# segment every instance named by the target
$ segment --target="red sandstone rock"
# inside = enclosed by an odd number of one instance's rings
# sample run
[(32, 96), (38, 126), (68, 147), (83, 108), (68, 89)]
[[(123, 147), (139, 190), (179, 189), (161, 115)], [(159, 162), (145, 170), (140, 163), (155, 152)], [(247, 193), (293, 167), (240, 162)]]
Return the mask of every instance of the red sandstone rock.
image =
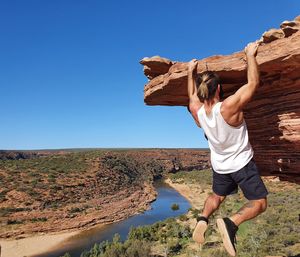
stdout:
[[(261, 84), (253, 99), (247, 106), (244, 112), (249, 131), (250, 140), (255, 151), (255, 159), (262, 173), (272, 175), (278, 175), (282, 179), (292, 179), (300, 182), (300, 31), (290, 35), (285, 33), (285, 38), (281, 38), (266, 44), (261, 45), (258, 50), (257, 59), (259, 66), (261, 77)], [(177, 62), (171, 66), (166, 74), (159, 75), (150, 81), (144, 88), (144, 100), (147, 105), (176, 105), (185, 106), (188, 104), (187, 89), (187, 63), (183, 63)], [(214, 56), (198, 61), (197, 73), (205, 71), (207, 65), (209, 70), (216, 72), (220, 77), (222, 82), (226, 97), (232, 94), (241, 86), (247, 82), (246, 70), (247, 70), (244, 52), (242, 51), (226, 56)], [(291, 22), (285, 22), (283, 28), (293, 27)], [(299, 22), (300, 17), (298, 16), (294, 25)]]
[(280, 26), (284, 33), (286, 37), (287, 37), (298, 31), (300, 28), (300, 22), (298, 21), (284, 21)]
[(154, 56), (150, 58), (148, 57), (143, 58), (140, 62), (143, 66), (144, 64), (144, 74), (148, 77), (146, 78), (152, 79), (157, 76), (163, 74), (167, 73), (172, 65), (173, 64), (169, 59), (163, 58), (159, 56)]
[(280, 38), (284, 38), (285, 36), (284, 32), (280, 29), (272, 29), (268, 31), (267, 31), (263, 34), (261, 42), (262, 41), (264, 43), (269, 43)]

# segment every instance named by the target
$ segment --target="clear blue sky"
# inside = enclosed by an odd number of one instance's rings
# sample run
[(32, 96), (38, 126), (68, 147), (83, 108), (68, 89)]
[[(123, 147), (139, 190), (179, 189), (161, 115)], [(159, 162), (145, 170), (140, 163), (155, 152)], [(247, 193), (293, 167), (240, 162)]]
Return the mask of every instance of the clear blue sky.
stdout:
[(143, 73), (143, 68), (138, 61), (146, 56), (158, 55), (179, 61), (188, 61), (193, 58), (199, 59), (216, 54), (228, 54), (243, 49), (246, 44), (259, 38), (264, 31), (273, 27), (278, 28), (282, 20), (289, 20), (300, 14), (300, 0), (280, 1), (202, 1), (196, 0), (186, 1), (156, 0), (150, 1), (134, 0), (97, 0), (0, 0), (0, 7), (0, 100), (1, 104), (0, 129), (0, 149), (32, 149), (55, 148), (96, 147), (208, 147), (201, 131), (195, 124), (184, 107), (146, 106), (143, 101), (143, 88), (147, 80)]

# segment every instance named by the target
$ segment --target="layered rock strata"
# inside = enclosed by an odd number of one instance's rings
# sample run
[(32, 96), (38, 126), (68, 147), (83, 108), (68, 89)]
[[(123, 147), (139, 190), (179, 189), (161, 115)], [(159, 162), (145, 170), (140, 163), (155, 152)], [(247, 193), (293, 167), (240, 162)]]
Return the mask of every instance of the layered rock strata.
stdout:
[[(260, 86), (251, 102), (247, 106), (244, 112), (249, 131), (250, 140), (255, 151), (255, 159), (260, 169), (262, 174), (275, 175), (283, 179), (295, 180), (300, 182), (300, 30), (300, 15), (293, 21), (286, 21), (281, 24), (281, 29), (273, 29), (264, 33), (258, 50), (257, 59), (261, 77)], [(149, 81), (144, 87), (144, 100), (147, 105), (187, 106), (188, 102), (187, 91), (187, 63), (168, 61), (172, 64), (166, 73), (162, 73)], [(247, 83), (247, 65), (244, 52), (240, 51), (226, 56), (213, 56), (198, 61), (197, 74), (207, 70), (215, 71), (221, 78), (226, 97), (234, 93), (238, 88)]]

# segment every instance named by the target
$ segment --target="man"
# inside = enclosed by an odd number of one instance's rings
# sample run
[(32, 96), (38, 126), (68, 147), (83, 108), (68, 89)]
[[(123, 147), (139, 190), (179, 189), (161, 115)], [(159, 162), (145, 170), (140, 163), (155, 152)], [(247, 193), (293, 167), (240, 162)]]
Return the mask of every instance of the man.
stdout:
[(253, 218), (265, 211), (267, 207), (267, 197), (268, 192), (260, 176), (256, 166), (253, 160), (253, 151), (248, 138), (248, 133), (245, 121), (243, 117), (243, 110), (246, 105), (251, 99), (259, 85), (259, 75), (256, 57), (258, 43), (249, 43), (245, 49), (248, 67), (247, 74), (248, 82), (240, 88), (232, 95), (221, 101), (223, 91), (218, 76), (212, 72), (206, 72), (197, 78), (195, 83), (195, 73), (197, 66), (197, 61), (193, 60), (189, 62), (188, 71), (188, 88), (189, 104), (188, 108), (198, 126), (202, 127), (207, 137), (211, 155), (211, 161), (213, 172), (213, 193), (206, 199), (201, 216), (197, 218), (197, 224), (193, 234), (193, 239), (197, 242), (203, 244), (205, 239), (204, 237), (208, 224), (208, 218), (220, 205), (228, 195), (236, 193), (239, 185), (244, 195), (249, 201), (236, 213), (229, 217), (217, 219), (217, 226), (222, 238), (224, 246), (228, 253), (232, 256), (236, 256), (235, 237), (239, 225), (245, 221)]

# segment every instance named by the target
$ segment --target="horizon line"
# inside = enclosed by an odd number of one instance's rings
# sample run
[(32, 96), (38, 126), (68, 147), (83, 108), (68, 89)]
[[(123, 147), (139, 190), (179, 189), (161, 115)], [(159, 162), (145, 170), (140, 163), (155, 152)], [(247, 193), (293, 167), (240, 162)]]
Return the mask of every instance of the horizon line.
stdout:
[(82, 150), (86, 151), (91, 150), (116, 150), (121, 149), (119, 150), (134, 149), (138, 150), (143, 149), (192, 149), (205, 150), (209, 150), (209, 148), (204, 148), (198, 147), (200, 148), (188, 147), (86, 147), (79, 147), (77, 148), (49, 148), (29, 149), (0, 149), (0, 152), (7, 151), (66, 151)]

